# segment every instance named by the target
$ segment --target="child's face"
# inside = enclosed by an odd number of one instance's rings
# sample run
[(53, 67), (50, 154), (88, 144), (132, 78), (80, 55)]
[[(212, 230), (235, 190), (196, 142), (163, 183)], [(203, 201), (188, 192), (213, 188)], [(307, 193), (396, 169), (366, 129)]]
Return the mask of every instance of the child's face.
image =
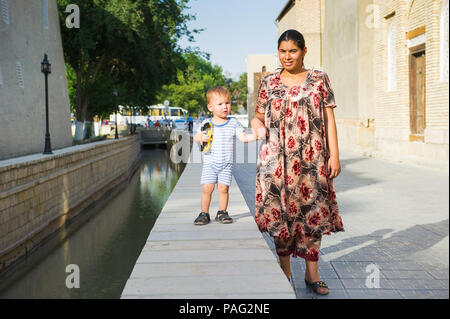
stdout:
[(208, 105), (208, 109), (212, 112), (214, 116), (221, 118), (227, 118), (231, 111), (231, 100), (229, 96), (220, 95), (218, 94), (214, 94), (213, 96), (212, 94), (210, 101)]

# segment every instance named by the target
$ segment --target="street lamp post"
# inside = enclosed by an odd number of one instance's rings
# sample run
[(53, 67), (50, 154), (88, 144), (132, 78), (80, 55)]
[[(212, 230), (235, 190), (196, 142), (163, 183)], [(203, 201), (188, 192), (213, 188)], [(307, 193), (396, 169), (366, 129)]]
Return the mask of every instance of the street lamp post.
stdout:
[(115, 139), (118, 139), (118, 130), (117, 113), (117, 102), (116, 100), (118, 93), (116, 88), (115, 87), (113, 92), (114, 98), (115, 114)]
[(130, 135), (134, 134), (133, 133), (132, 130), (133, 124), (132, 120), (133, 114), (133, 108), (134, 107), (130, 106)]
[(44, 54), (44, 58), (42, 62), (41, 63), (41, 72), (44, 73), (45, 79), (45, 92), (46, 114), (46, 125), (45, 142), (45, 146), (43, 154), (53, 154), (51, 148), (50, 135), (49, 130), (48, 99), (48, 76), (51, 72), (51, 65), (48, 60), (47, 55), (48, 54)]

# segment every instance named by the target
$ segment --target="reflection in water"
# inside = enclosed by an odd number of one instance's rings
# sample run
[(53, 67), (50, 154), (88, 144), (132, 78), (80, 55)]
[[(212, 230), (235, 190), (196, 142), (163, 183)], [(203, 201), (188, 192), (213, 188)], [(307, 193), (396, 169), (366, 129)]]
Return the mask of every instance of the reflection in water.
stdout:
[[(119, 298), (134, 265), (159, 214), (183, 170), (185, 165), (171, 163), (168, 151), (159, 149), (142, 150), (143, 161), (127, 186), (115, 197), (101, 207), (96, 207), (65, 229), (70, 235), (61, 243), (55, 243), (58, 239), (54, 238), (31, 255), (15, 272), (14, 279), (0, 294), (0, 298)], [(70, 264), (77, 264), (80, 270), (80, 288), (67, 289), (66, 278), (72, 274), (65, 269)]]

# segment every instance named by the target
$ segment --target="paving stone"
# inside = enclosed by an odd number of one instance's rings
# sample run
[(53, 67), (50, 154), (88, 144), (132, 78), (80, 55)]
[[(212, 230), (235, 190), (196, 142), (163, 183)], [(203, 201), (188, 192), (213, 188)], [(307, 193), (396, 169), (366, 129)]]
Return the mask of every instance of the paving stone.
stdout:
[(395, 290), (383, 289), (346, 289), (347, 292), (352, 299), (403, 299), (403, 297), (399, 292)]
[(401, 294), (403, 298), (412, 299), (449, 299), (449, 291), (447, 290), (422, 290), (418, 289), (420, 290), (399, 290), (397, 291)]
[(447, 267), (429, 267), (424, 269), (435, 279), (449, 280), (449, 268)]
[(367, 286), (365, 278), (360, 278), (356, 279), (350, 278), (341, 278), (340, 280), (345, 288), (346, 289), (367, 289), (371, 290), (376, 289), (394, 289), (393, 285), (387, 279), (383, 278), (380, 277), (379, 283), (379, 287), (377, 288), (371, 288)]
[(439, 280), (433, 279), (434, 280), (412, 279), (389, 279), (389, 283), (391, 284), (394, 289), (413, 290), (434, 290), (439, 289), (448, 290), (449, 288), (448, 281), (443, 280)]
[(423, 270), (383, 270), (382, 272), (387, 278), (392, 279), (433, 279), (433, 277), (425, 271)]

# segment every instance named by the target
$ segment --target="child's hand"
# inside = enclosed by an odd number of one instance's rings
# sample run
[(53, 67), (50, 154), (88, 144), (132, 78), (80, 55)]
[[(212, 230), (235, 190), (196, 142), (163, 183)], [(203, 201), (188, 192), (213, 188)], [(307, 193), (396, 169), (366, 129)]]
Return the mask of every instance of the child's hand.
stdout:
[(203, 131), (198, 133), (195, 136), (195, 140), (199, 142), (199, 143), (203, 143), (208, 141), (209, 140), (209, 136), (204, 132)]

